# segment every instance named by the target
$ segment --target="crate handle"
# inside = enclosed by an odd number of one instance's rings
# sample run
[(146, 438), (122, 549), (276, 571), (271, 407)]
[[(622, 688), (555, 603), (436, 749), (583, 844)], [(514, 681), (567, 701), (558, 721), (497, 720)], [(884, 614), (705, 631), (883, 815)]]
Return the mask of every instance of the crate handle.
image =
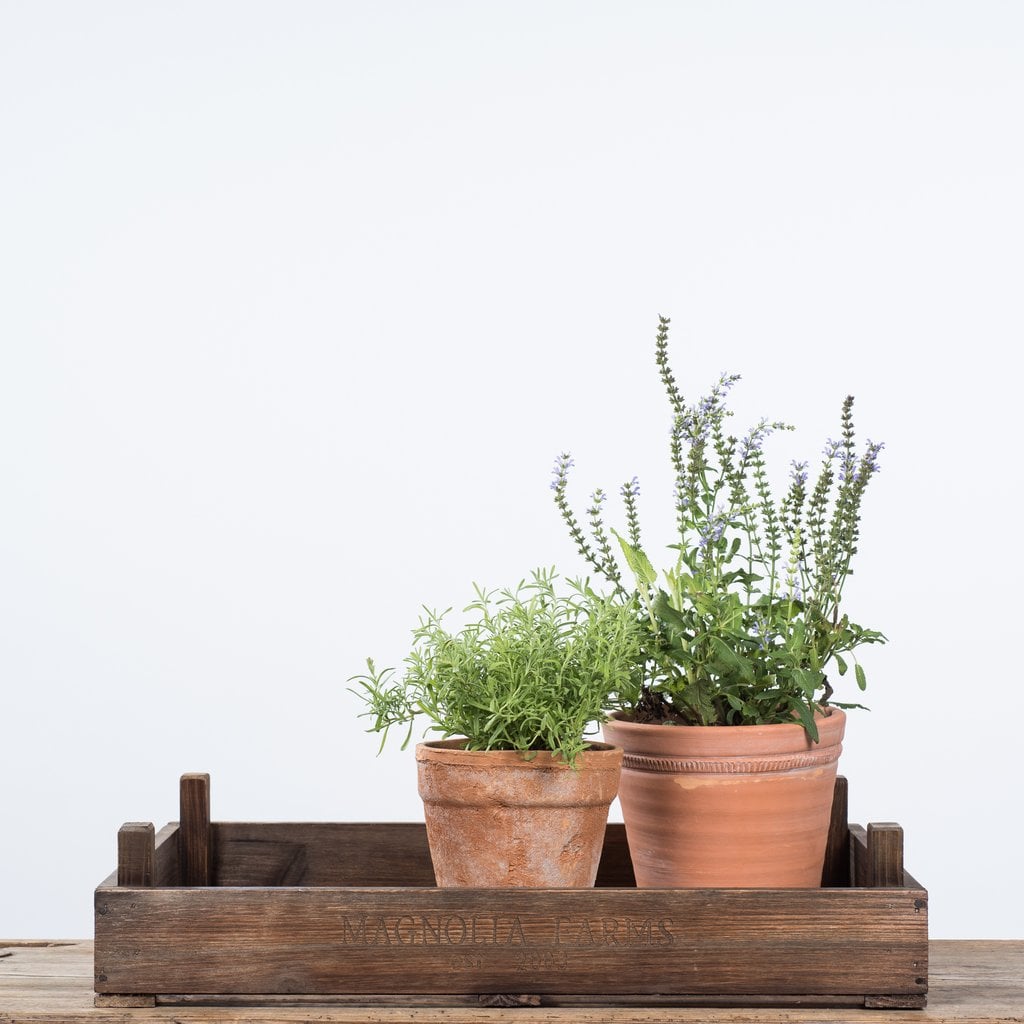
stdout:
[(851, 884), (857, 887), (903, 887), (908, 884), (905, 876), (903, 851), (904, 836), (902, 827), (895, 822), (869, 823), (866, 830), (860, 825), (850, 825), (852, 872)]
[(179, 846), (182, 886), (208, 886), (212, 884), (211, 869), (210, 779), (209, 773), (188, 773), (182, 775), (180, 781), (180, 815)]
[(124, 887), (153, 887), (155, 856), (155, 832), (153, 822), (130, 822), (122, 825), (118, 833), (118, 856), (117, 885)]

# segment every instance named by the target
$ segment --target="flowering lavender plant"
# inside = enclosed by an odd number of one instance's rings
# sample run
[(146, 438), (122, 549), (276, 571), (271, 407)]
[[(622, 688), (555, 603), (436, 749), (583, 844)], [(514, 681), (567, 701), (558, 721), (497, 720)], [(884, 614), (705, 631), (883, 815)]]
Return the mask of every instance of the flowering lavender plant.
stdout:
[[(643, 547), (638, 509), (639, 483), (635, 476), (621, 487), (627, 535), (604, 526), (605, 491), (595, 491), (587, 511), (589, 537), (568, 502), (567, 487), (573, 460), (567, 452), (556, 458), (551, 485), (555, 503), (582, 557), (612, 585), (619, 600), (634, 604), (647, 629), (643, 656), (647, 681), (632, 711), (635, 720), (686, 724), (763, 724), (799, 720), (816, 741), (814, 712), (830, 702), (844, 708), (861, 706), (830, 701), (834, 691), (825, 670), (834, 665), (840, 676), (847, 674), (849, 656), (859, 689), (866, 687), (865, 673), (852, 652), (863, 644), (885, 642), (882, 633), (861, 627), (840, 611), (842, 593), (857, 546), (862, 498), (876, 472), (883, 444), (870, 442), (858, 455), (852, 413), (853, 397), (843, 401), (840, 439), (827, 441), (814, 486), (809, 488), (809, 462), (792, 462), (787, 491), (779, 501), (771, 491), (763, 453), (764, 442), (773, 432), (793, 429), (783, 422), (761, 420), (739, 438), (726, 431), (727, 396), (739, 377), (725, 374), (696, 403), (686, 404), (667, 361), (669, 319), (661, 317), (656, 344), (656, 362), (673, 411), (668, 442), (674, 479), (674, 512), (678, 539), (674, 564), (659, 577)], [(635, 583), (627, 584), (608, 535), (614, 536)]]

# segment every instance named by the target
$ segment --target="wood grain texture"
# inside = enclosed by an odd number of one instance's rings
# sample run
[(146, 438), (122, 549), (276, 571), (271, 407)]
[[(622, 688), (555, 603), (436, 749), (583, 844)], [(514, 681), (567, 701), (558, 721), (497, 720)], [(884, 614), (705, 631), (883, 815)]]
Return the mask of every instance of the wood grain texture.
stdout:
[(616, 887), (635, 887), (636, 883), (624, 823), (607, 823), (603, 849), (595, 884), (595, 888)]
[[(216, 853), (214, 873), (216, 884), (223, 886), (395, 886), (432, 887), (435, 883), (424, 823), (212, 823), (212, 846)], [(620, 822), (608, 824), (596, 886), (634, 887), (635, 883), (624, 826)]]
[(880, 887), (898, 887), (904, 885), (903, 846), (903, 828), (895, 823), (870, 823), (867, 827), (867, 856), (869, 864), (869, 884)]
[(152, 996), (128, 995), (95, 995), (94, 1000), (94, 1006), (108, 1008), (128, 1008), (151, 1007), (156, 1006), (156, 998)]
[[(636, 890), (623, 825), (609, 827), (599, 879), (605, 887), (580, 890), (476, 890), (435, 888), (423, 824), (207, 824), (209, 789), (203, 776), (182, 779), (182, 811), (199, 843), (190, 843), (172, 824), (161, 831), (157, 851), (161, 888), (101, 885), (96, 892), (95, 989), (101, 995), (158, 995), (167, 1000), (336, 996), (446, 998), (540, 994), (549, 1001), (557, 997), (689, 1001), (747, 997), (756, 1002), (781, 998), (805, 1005), (872, 1001), (909, 1006), (927, 993), (927, 893), (921, 888), (868, 886), (876, 876), (890, 882), (902, 864), (899, 826), (850, 827), (853, 870), (862, 887), (795, 890)], [(203, 836), (215, 887), (173, 888), (175, 873), (184, 879), (187, 858), (198, 864)], [(178, 865), (167, 851), (179, 848)]]
[(417, 993), (566, 993), (726, 995), (922, 995), (927, 989), (927, 916), (924, 890), (865, 889), (752, 890), (462, 890), (454, 888), (292, 888), (110, 889), (97, 892), (96, 991), (102, 993), (246, 994)]
[(855, 824), (849, 825), (850, 845), (850, 870), (851, 884), (856, 887), (891, 886), (910, 889), (923, 887), (903, 867), (903, 833), (901, 827), (893, 823), (874, 823), (865, 828)]
[[(154, 851), (154, 885), (160, 887), (176, 886), (180, 884), (178, 822), (166, 824), (155, 836)], [(118, 867), (102, 882), (98, 888), (116, 887), (118, 883)]]
[(822, 886), (848, 886), (850, 877), (849, 852), (848, 801), (848, 783), (845, 777), (837, 776), (834, 786), (833, 800), (822, 876)]
[(181, 874), (181, 884), (187, 886), (206, 886), (212, 884), (212, 866), (210, 804), (210, 776), (204, 773), (191, 773), (182, 776), (180, 782), (180, 826), (179, 839)]
[(361, 886), (434, 886), (434, 879), (425, 827), (422, 823), (213, 823), (213, 843), (217, 852), (216, 874), (218, 885)]
[(864, 827), (858, 824), (850, 824), (848, 828), (850, 843), (850, 885), (856, 887), (866, 887), (870, 884), (871, 868), (868, 856), (867, 831)]
[(122, 886), (141, 887), (153, 886), (154, 878), (155, 848), (155, 834), (154, 825), (150, 822), (131, 822), (123, 824), (118, 833), (117, 847), (118, 851), (117, 884)]
[[(298, 995), (214, 996), (164, 995), (155, 997), (155, 1005), (161, 1006), (260, 1007), (283, 1006), (306, 1006), (311, 1007), (340, 1006), (398, 1007), (411, 1005), (444, 1008), (486, 1005), (514, 1005), (509, 1000), (518, 1000), (517, 1005), (542, 1005), (548, 1007), (714, 1007), (735, 1009), (753, 1007), (788, 1008), (810, 1007), (819, 1008), (864, 1008), (865, 996), (744, 996), (741, 1002), (738, 997), (703, 995), (690, 996), (684, 995), (634, 994), (627, 995), (561, 994), (532, 995), (434, 994), (417, 993), (410, 995), (378, 994), (308, 996)], [(918, 997), (891, 997), (919, 1001)], [(504, 1000), (500, 1004), (488, 1000)]]
[(181, 876), (179, 850), (179, 827), (177, 821), (165, 825), (157, 833), (155, 839), (155, 876), (154, 885), (158, 887), (167, 887), (181, 885)]
[(925, 1010), (869, 1010), (846, 1007), (832, 1009), (717, 1006), (713, 1008), (600, 1006), (526, 1007), (503, 1010), (470, 1005), (445, 1008), (409, 1000), (401, 1006), (309, 1005), (279, 1005), (265, 1008), (188, 1006), (127, 1009), (94, 1007), (92, 987), (93, 943), (22, 941), (0, 941), (0, 952), (12, 954), (0, 960), (0, 1024), (168, 1024), (169, 1020), (189, 1024), (297, 1024), (314, 1021), (323, 1024), (533, 1024), (799, 1024), (1024, 1024), (1024, 941), (933, 941), (930, 946), (932, 984)]

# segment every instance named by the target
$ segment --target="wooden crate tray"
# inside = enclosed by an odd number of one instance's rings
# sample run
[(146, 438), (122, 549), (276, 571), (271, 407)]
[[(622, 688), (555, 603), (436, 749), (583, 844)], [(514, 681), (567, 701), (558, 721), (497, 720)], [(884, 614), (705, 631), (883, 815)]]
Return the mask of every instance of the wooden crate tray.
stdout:
[(436, 888), (423, 824), (287, 824), (210, 822), (208, 775), (186, 775), (181, 778), (181, 820), (155, 832), (152, 823), (126, 823), (118, 833), (118, 868), (95, 892), (95, 987), (97, 1005), (385, 1003), (405, 1005), (750, 1005), (924, 1007), (927, 989), (927, 891), (903, 869), (902, 830), (895, 824), (847, 825), (847, 781), (838, 778), (822, 889), (636, 889), (623, 826), (609, 823), (596, 888), (583, 890)]

